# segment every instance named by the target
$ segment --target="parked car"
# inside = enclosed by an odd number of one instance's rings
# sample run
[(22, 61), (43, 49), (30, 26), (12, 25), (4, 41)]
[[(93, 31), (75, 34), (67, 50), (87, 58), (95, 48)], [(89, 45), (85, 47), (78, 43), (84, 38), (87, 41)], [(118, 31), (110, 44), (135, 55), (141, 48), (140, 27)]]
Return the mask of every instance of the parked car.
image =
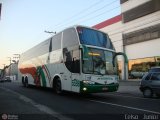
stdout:
[(141, 72), (131, 71), (129, 75), (130, 78), (133, 79), (138, 79), (136, 78), (142, 79), (142, 77), (147, 73), (145, 72)]
[(10, 77), (5, 77), (5, 82), (11, 82), (11, 81)]
[(160, 72), (160, 67), (159, 66), (157, 67), (153, 67), (148, 71), (151, 72)]
[(1, 82), (11, 82), (11, 81), (10, 77), (4, 77), (6, 78), (2, 78), (0, 81)]
[(153, 94), (156, 94), (159, 98), (160, 96), (160, 67), (154, 67), (150, 69), (149, 72), (144, 75), (142, 79), (140, 84), (140, 88), (139, 88), (140, 90), (143, 94), (143, 96), (148, 98), (153, 96)]

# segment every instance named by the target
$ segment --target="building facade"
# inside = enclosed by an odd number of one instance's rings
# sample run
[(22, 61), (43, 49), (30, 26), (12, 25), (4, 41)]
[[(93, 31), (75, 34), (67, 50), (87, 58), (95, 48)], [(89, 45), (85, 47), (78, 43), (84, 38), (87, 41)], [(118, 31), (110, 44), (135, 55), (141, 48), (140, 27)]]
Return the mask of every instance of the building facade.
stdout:
[(12, 80), (18, 80), (18, 64), (17, 63), (14, 63), (10, 64), (10, 65), (5, 67), (4, 70), (3, 74), (3, 78), (8, 77)]
[(125, 52), (128, 57), (129, 61), (128, 65), (124, 65), (123, 58), (118, 58), (119, 64), (119, 69), (121, 73), (121, 79), (134, 79), (141, 78), (148, 70), (150, 68), (154, 66), (160, 66), (160, 0), (120, 0), (121, 6), (121, 14), (115, 17), (98, 24), (94, 26), (93, 27), (101, 30), (109, 34), (110, 38), (111, 38), (117, 52)]

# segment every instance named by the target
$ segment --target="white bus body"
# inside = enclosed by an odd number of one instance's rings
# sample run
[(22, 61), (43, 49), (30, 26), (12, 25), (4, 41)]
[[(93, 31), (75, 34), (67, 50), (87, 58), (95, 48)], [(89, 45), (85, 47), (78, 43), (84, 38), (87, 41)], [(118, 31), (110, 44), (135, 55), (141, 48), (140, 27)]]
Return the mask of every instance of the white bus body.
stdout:
[(20, 58), (18, 67), (22, 75), (22, 82), (24, 86), (31, 85), (35, 85), (37, 86), (53, 88), (57, 93), (61, 93), (63, 91), (70, 91), (80, 93), (84, 93), (107, 92), (113, 92), (118, 90), (118, 77), (116, 60), (112, 59), (114, 58), (115, 50), (107, 34), (97, 30), (90, 28), (82, 26), (75, 26), (64, 30), (41, 43), (34, 47), (23, 53)]

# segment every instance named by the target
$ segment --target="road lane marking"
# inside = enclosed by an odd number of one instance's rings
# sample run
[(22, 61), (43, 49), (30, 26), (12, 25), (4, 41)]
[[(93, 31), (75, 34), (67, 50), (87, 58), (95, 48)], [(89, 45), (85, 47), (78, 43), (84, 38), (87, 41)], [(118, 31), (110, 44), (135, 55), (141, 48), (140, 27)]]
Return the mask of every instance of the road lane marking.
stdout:
[(141, 111), (146, 112), (157, 114), (160, 114), (160, 112), (152, 111), (139, 108), (127, 106), (118, 104), (111, 103), (107, 102), (100, 101), (88, 99), (87, 100), (98, 103), (109, 105), (121, 107), (125, 108), (130, 109)]
[[(146, 100), (150, 100), (159, 101), (159, 99), (151, 98), (145, 98), (136, 96), (126, 95), (122, 93), (117, 93), (119, 92), (112, 94), (114, 93), (108, 93), (104, 95), (117, 96), (119, 96), (129, 98), (134, 98)], [(102, 95), (103, 95), (103, 94), (102, 93)]]
[(36, 102), (29, 98), (19, 93), (3, 87), (0, 87), (2, 89), (6, 91), (11, 92), (11, 93), (16, 95), (20, 97), (18, 98), (22, 100), (25, 102), (29, 103), (33, 106), (40, 110), (41, 111), (46, 113), (50, 115), (59, 119), (60, 120), (72, 120), (74, 119), (65, 116), (57, 112), (56, 112), (50, 108), (44, 105), (36, 103)]

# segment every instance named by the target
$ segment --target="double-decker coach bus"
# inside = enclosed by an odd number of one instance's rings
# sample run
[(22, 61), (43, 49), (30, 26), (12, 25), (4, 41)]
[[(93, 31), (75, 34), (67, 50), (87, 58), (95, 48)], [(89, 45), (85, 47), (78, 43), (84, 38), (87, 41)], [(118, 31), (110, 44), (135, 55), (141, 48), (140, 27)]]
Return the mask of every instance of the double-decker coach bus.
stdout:
[(24, 86), (33, 85), (37, 86), (53, 88), (57, 93), (61, 93), (63, 91), (70, 91), (80, 93), (110, 92), (117, 91), (119, 86), (118, 82), (118, 78), (117, 62), (115, 58), (116, 53), (113, 45), (108, 35), (100, 31), (90, 28), (82, 26), (75, 26), (64, 30), (53, 36), (41, 43), (25, 52), (21, 54), (18, 67), (20, 72), (22, 76), (22, 82)]

